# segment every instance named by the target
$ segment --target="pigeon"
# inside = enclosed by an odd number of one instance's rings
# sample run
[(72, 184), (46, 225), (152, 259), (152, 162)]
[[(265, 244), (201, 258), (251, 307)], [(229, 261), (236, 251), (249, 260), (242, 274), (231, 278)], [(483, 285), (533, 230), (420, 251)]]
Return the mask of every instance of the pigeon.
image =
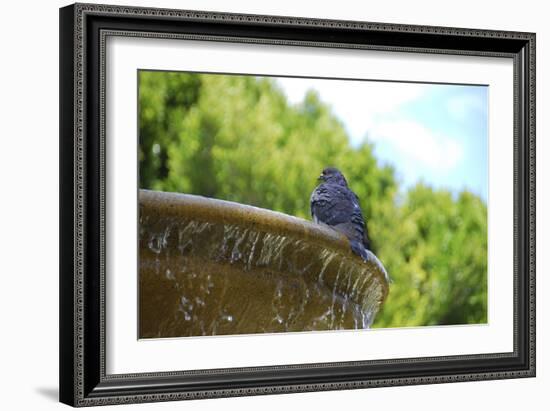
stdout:
[(359, 256), (365, 261), (369, 260), (370, 243), (368, 239), (367, 230), (357, 195), (350, 189), (344, 176), (339, 170), (333, 167), (327, 167), (322, 172), (318, 179), (322, 181), (314, 190), (311, 195), (310, 202), (311, 215), (314, 222), (325, 225), (345, 235), (349, 240), (352, 251)]

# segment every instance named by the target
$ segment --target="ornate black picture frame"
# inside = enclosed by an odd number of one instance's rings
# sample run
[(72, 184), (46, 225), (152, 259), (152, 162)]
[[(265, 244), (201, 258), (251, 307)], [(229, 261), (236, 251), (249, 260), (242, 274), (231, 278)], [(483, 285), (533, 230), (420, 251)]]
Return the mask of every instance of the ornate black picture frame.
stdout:
[[(82, 4), (74, 4), (60, 10), (60, 285), (60, 401), (75, 406), (82, 406), (313, 391), (528, 377), (535, 377), (535, 34), (531, 33), (297, 18)], [(514, 352), (391, 360), (386, 359), (346, 362), (204, 370), (175, 370), (168, 372), (108, 375), (105, 370), (105, 230), (105, 40), (107, 36), (129, 36), (163, 38), (191, 38), (221, 41), (337, 48), (360, 48), (374, 50), (511, 58), (514, 67)]]

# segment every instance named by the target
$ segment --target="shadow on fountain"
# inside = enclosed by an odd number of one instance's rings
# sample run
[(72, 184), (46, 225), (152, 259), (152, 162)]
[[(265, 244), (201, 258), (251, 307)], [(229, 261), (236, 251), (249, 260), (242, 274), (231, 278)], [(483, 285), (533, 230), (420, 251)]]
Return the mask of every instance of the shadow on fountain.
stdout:
[(145, 338), (264, 333), (369, 328), (388, 293), (387, 273), (373, 253), (366, 263), (351, 252), (348, 241), (344, 236), (326, 227), (280, 213), (236, 203), (189, 195), (140, 190), (139, 197), (140, 216), (139, 239), (139, 337)]

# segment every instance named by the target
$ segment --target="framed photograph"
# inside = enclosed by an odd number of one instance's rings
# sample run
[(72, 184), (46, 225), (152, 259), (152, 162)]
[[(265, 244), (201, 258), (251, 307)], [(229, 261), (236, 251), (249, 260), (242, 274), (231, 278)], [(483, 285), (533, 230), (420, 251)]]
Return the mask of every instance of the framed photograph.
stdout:
[(82, 4), (60, 9), (60, 401), (75, 406), (82, 406), (527, 377), (535, 376), (535, 34), (531, 33)]

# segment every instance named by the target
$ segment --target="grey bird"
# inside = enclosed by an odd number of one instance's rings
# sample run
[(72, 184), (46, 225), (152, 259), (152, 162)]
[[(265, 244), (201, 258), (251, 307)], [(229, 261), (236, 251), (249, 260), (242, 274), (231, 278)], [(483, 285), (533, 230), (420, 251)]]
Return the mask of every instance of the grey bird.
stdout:
[(314, 222), (326, 225), (335, 230), (345, 235), (349, 240), (352, 251), (356, 254), (363, 258), (367, 262), (370, 254), (365, 251), (370, 249), (370, 243), (368, 238), (367, 229), (359, 203), (358, 197), (349, 187), (344, 175), (337, 169), (333, 167), (327, 167), (322, 172), (318, 179), (322, 182), (314, 190), (311, 195), (310, 202), (311, 215)]

